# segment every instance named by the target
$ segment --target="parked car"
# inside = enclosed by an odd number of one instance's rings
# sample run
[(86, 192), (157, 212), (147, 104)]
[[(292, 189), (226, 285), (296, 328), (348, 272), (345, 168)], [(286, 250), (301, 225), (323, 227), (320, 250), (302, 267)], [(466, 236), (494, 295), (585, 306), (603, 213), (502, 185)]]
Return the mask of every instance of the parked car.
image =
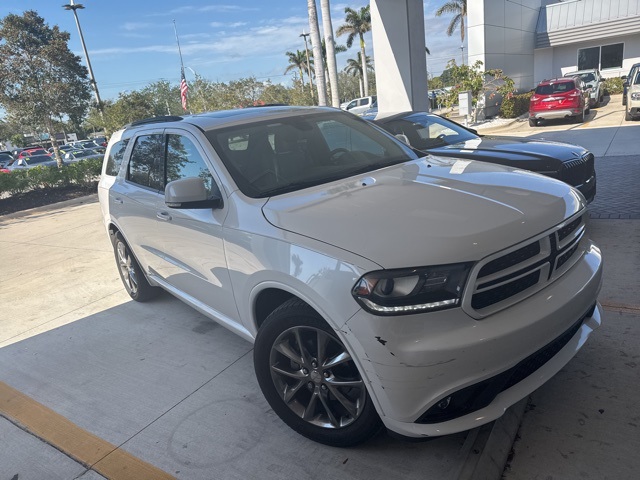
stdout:
[[(65, 144), (63, 145), (59, 145), (58, 148), (61, 152), (65, 152), (73, 149), (73, 146), (69, 144)], [(47, 149), (47, 151), (49, 154), (53, 154), (54, 153), (54, 149), (55, 148), (51, 147)]]
[(40, 154), (41, 155), (34, 155), (27, 157), (21, 157), (15, 160), (5, 168), (10, 171), (22, 169), (29, 169), (34, 168), (40, 166), (57, 166), (57, 162), (55, 158), (45, 154), (44, 155)]
[(415, 149), (437, 156), (479, 160), (537, 172), (563, 181), (578, 189), (590, 203), (595, 197), (596, 187), (595, 157), (592, 153), (580, 146), (534, 139), (485, 135), (480, 135), (474, 130), (437, 115), (424, 112), (405, 112), (386, 116), (362, 117), (371, 120), (394, 135), (399, 136)]
[(48, 152), (42, 148), (28, 148), (30, 149), (25, 149), (19, 152), (16, 157), (17, 159), (31, 157), (41, 155), (48, 155)]
[(590, 69), (588, 70), (582, 70), (566, 73), (564, 77), (579, 77), (582, 81), (586, 88), (590, 89), (589, 96), (589, 108), (594, 107), (596, 108), (600, 106), (604, 99), (604, 84), (599, 70), (595, 69)]
[(83, 160), (95, 158), (103, 159), (103, 155), (91, 149), (74, 149), (66, 152), (63, 157), (63, 161), (66, 163), (74, 163)]
[(95, 137), (91, 140), (93, 141), (98, 145), (102, 147), (106, 147), (107, 145), (107, 141), (106, 137), (102, 136), (97, 136), (99, 137)]
[(623, 90), (622, 105), (626, 105), (627, 99), (627, 92), (629, 83), (629, 79), (635, 78), (635, 74), (640, 70), (640, 63), (637, 63), (631, 66), (629, 73), (625, 76), (622, 76), (623, 81)]
[(530, 126), (538, 126), (543, 120), (555, 119), (570, 118), (579, 123), (584, 122), (585, 115), (589, 113), (589, 92), (579, 78), (573, 77), (572, 78), (564, 77), (540, 82), (530, 100), (529, 115), (529, 122)]
[(1, 152), (0, 155), (0, 168), (4, 168), (7, 165), (13, 162), (14, 160), (13, 156), (8, 152)]
[(355, 99), (351, 101), (346, 104), (341, 104), (340, 108), (354, 114), (360, 114), (364, 112), (368, 109), (372, 107), (377, 101), (377, 96), (368, 96)]
[(628, 86), (626, 95), (627, 99), (625, 107), (625, 120), (629, 121), (640, 117), (640, 67), (634, 71), (634, 78), (628, 77), (626, 81)]
[(110, 137), (98, 190), (102, 214), (125, 289), (133, 300), (148, 301), (162, 288), (254, 344), (254, 367), (260, 388), (274, 412), (293, 429), (311, 439), (334, 446), (348, 446), (367, 440), (383, 426), (401, 435), (422, 438), (463, 431), (494, 420), (565, 366), (600, 323), (601, 308), (596, 301), (602, 278), (601, 251), (588, 239), (586, 201), (565, 183), (520, 169), (467, 160), (421, 155), (380, 128), (336, 108), (264, 107), (137, 121)]

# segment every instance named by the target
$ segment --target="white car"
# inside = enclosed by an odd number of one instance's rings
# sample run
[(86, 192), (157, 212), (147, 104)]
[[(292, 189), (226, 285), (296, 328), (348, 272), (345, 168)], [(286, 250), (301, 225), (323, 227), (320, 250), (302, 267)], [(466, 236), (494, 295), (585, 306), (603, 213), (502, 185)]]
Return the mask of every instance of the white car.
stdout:
[(349, 102), (346, 102), (340, 105), (340, 108), (356, 115), (361, 114), (377, 105), (377, 96), (368, 96), (355, 99)]
[(532, 392), (565, 366), (600, 324), (601, 308), (597, 302), (603, 272), (600, 250), (588, 239), (586, 202), (581, 193), (565, 183), (527, 171), (474, 161), (420, 156), (393, 136), (353, 115), (330, 108), (264, 107), (138, 121), (110, 137), (98, 191), (103, 217), (124, 286), (133, 300), (150, 300), (162, 288), (254, 344), (254, 364), (258, 382), (274, 413), (300, 434), (328, 445), (347, 446), (367, 440), (384, 426), (402, 436), (422, 438), (467, 430), (499, 418), (507, 408)]
[(640, 117), (640, 68), (637, 68), (631, 78), (626, 79), (627, 85), (625, 111), (625, 120), (629, 121)]

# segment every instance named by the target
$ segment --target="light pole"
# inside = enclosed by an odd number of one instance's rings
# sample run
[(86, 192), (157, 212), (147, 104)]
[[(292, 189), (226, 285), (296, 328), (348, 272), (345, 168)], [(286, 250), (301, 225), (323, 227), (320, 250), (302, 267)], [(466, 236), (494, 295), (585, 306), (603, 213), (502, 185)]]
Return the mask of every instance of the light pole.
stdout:
[(306, 56), (307, 70), (309, 78), (310, 89), (312, 98), (314, 98), (313, 87), (313, 83), (310, 65), (309, 53), (308, 46), (307, 37), (310, 36), (310, 33), (304, 33), (304, 29), (303, 31), (299, 36), (304, 38)]
[(462, 65), (465, 65), (464, 54), (464, 44), (461, 44), (460, 49), (461, 51)]
[(98, 109), (102, 117), (103, 114), (103, 110), (98, 88), (93, 73), (87, 49), (85, 43), (82, 31), (76, 10), (85, 8), (82, 4), (78, 4), (74, 3), (74, 0), (70, 0), (70, 4), (63, 5), (64, 9), (73, 11), (81, 42), (87, 63), (90, 80), (90, 82), (94, 90), (95, 95)]

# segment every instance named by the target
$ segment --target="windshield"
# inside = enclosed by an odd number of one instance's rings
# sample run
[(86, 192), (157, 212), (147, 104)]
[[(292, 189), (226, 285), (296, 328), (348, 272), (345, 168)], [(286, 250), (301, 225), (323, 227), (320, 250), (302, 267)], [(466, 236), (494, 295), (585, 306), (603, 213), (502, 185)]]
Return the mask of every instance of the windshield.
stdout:
[(595, 81), (595, 75), (592, 73), (584, 73), (579, 75), (582, 80), (586, 83)]
[(396, 118), (386, 121), (381, 122), (383, 128), (395, 135), (404, 135), (412, 147), (421, 150), (426, 150), (447, 145), (451, 145), (479, 138), (477, 136), (457, 124), (436, 115), (420, 113), (404, 117)]
[(27, 157), (28, 164), (31, 165), (37, 164), (50, 161), (53, 159), (47, 155), (39, 155), (37, 156), (33, 156)]
[(275, 120), (264, 121), (207, 131), (206, 135), (241, 191), (250, 198), (261, 198), (281, 194), (371, 171), (390, 165), (416, 159), (416, 155), (409, 149), (364, 121), (350, 114), (337, 112), (308, 113)]

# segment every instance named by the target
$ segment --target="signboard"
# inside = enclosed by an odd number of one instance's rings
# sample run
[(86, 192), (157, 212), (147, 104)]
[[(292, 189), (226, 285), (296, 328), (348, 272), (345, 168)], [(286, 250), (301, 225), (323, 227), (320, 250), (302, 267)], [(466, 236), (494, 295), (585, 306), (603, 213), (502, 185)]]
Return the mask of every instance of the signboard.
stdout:
[(472, 108), (472, 98), (471, 91), (459, 92), (459, 115), (463, 116), (467, 116), (471, 114)]

